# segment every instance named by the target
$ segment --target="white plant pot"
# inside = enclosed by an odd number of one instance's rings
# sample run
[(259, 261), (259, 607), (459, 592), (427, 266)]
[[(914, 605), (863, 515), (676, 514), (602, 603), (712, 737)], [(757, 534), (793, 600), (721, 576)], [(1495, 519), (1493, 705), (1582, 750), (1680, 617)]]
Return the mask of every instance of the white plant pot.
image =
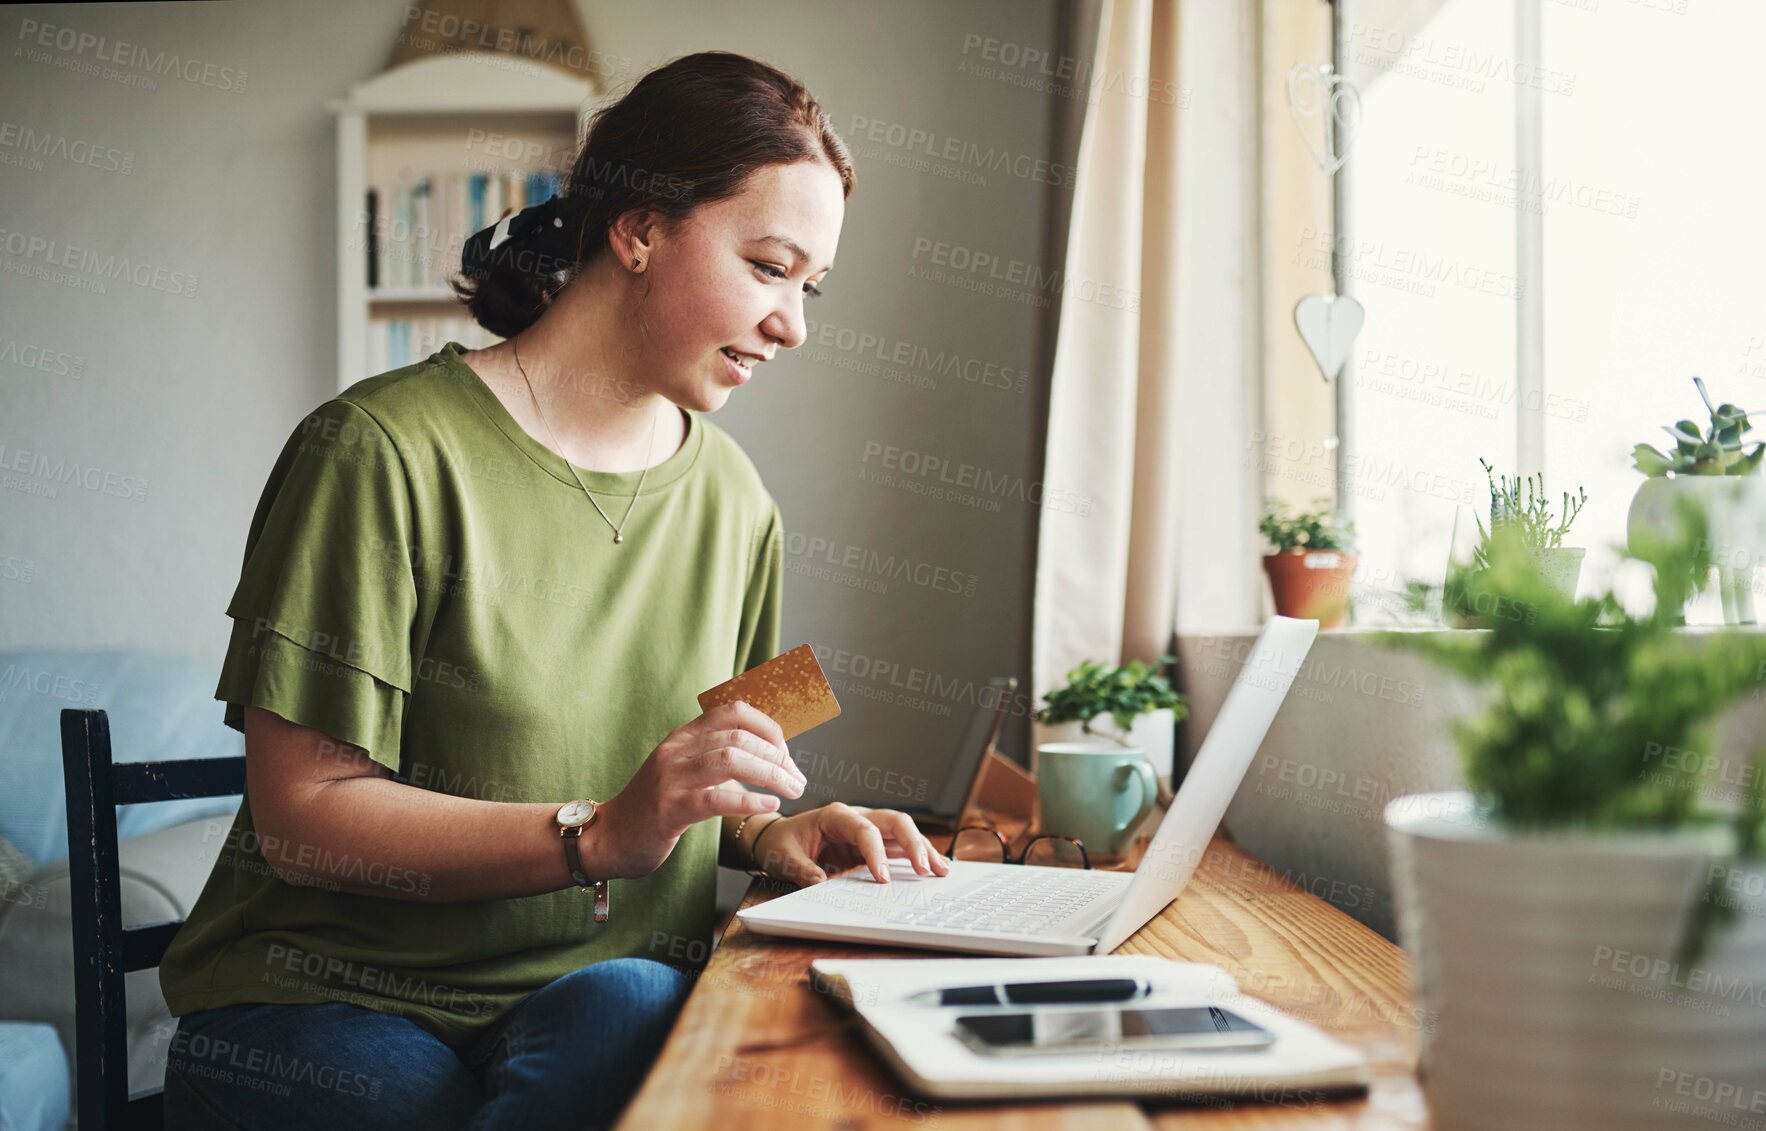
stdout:
[(1094, 742), (1108, 745), (1119, 739), (1126, 744), (1143, 750), (1161, 783), (1167, 790), (1171, 787), (1174, 764), (1174, 718), (1170, 707), (1138, 715), (1131, 729), (1124, 733), (1112, 716), (1105, 715), (1092, 720), (1092, 733), (1082, 731), (1082, 724), (1076, 721), (1041, 726), (1038, 742)]
[(1640, 534), (1670, 530), (1677, 498), (1689, 496), (1702, 505), (1708, 519), (1713, 558), (1717, 567), (1725, 624), (1756, 624), (1752, 587), (1755, 568), (1766, 563), (1766, 479), (1759, 475), (1738, 476), (1687, 476), (1647, 478), (1640, 486), (1628, 511), (1627, 534), (1634, 543)]
[(1580, 572), (1587, 550), (1579, 547), (1530, 547), (1529, 551), (1535, 567), (1545, 579), (1567, 599), (1575, 600)]
[(1484, 821), (1467, 792), (1412, 794), (1392, 801), (1384, 811), (1400, 941), (1412, 959), (1417, 995), (1421, 1078), (1434, 1131), (1603, 1131), (1759, 1125), (1766, 1117), (1766, 874), (1751, 868), (1725, 872), (1736, 911), (1692, 970), (1673, 966), (1681, 933), (1710, 868), (1733, 844), (1727, 827), (1626, 834), (1511, 832)]

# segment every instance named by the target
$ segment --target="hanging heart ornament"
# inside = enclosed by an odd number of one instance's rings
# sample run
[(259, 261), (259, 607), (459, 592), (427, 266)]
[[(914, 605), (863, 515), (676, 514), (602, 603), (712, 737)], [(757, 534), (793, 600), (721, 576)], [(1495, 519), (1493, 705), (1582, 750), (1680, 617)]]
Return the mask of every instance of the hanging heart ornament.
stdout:
[(1338, 376), (1349, 356), (1353, 341), (1363, 326), (1365, 318), (1364, 307), (1350, 296), (1320, 294), (1305, 296), (1296, 306), (1294, 316), (1296, 326), (1318, 365), (1325, 380), (1330, 383)]
[[(1287, 71), (1286, 89), (1289, 112), (1305, 143), (1319, 165), (1329, 174), (1334, 174), (1344, 163), (1362, 119), (1360, 91), (1329, 64), (1297, 63)], [(1314, 140), (1314, 131), (1308, 120), (1322, 116), (1323, 150)]]

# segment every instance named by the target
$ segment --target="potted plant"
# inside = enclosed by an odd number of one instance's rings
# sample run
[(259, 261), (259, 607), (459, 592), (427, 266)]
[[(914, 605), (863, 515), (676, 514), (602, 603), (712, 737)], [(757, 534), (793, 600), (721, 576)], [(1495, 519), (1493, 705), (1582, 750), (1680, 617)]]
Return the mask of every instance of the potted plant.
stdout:
[(1752, 451), (1747, 451), (1744, 436), (1751, 428), (1746, 411), (1728, 402), (1713, 407), (1701, 377), (1694, 376), (1693, 381), (1710, 417), (1710, 425), (1703, 433), (1692, 420), (1682, 420), (1663, 429), (1676, 441), (1673, 452), (1665, 454), (1649, 444), (1638, 443), (1633, 450), (1634, 466), (1650, 478), (1708, 477), (1750, 475), (1758, 471), (1766, 451), (1766, 442), (1756, 442)]
[(1353, 526), (1332, 513), (1324, 500), (1315, 500), (1314, 509), (1292, 513), (1283, 502), (1270, 498), (1258, 527), (1271, 547), (1262, 560), (1278, 615), (1318, 620), (1321, 628), (1335, 628), (1345, 624), (1350, 606), (1350, 587), (1358, 560), (1352, 551)]
[(1754, 624), (1751, 577), (1766, 548), (1766, 502), (1759, 475), (1766, 443), (1747, 439), (1751, 426), (1746, 411), (1728, 402), (1713, 406), (1701, 377), (1692, 379), (1711, 421), (1703, 431), (1690, 419), (1663, 428), (1676, 442), (1667, 453), (1640, 442), (1633, 450), (1633, 465), (1646, 476), (1627, 513), (1630, 536), (1650, 536), (1670, 522), (1675, 500), (1684, 496), (1694, 498), (1708, 514), (1726, 623)]
[(1187, 700), (1173, 687), (1165, 673), (1176, 657), (1168, 653), (1151, 665), (1137, 659), (1121, 666), (1109, 666), (1097, 661), (1084, 661), (1067, 673), (1065, 685), (1046, 692), (1034, 719), (1045, 727), (1040, 742), (1068, 742), (1092, 739), (1142, 750), (1165, 788), (1169, 789), (1173, 772), (1175, 724), (1188, 716)]
[(1587, 499), (1581, 487), (1574, 498), (1564, 491), (1561, 509), (1554, 513), (1543, 486), (1543, 476), (1517, 477), (1496, 477), (1492, 465), (1480, 458), (1479, 462), (1486, 472), (1490, 498), (1490, 526), (1475, 516), (1478, 539), (1469, 563), (1451, 567), (1442, 587), (1442, 612), (1449, 623), (1459, 627), (1487, 627), (1491, 618), (1505, 615), (1504, 608), (1483, 606), (1497, 598), (1486, 589), (1467, 584), (1489, 568), (1489, 545), (1498, 532), (1511, 532), (1538, 568), (1567, 597), (1574, 597), (1585, 552), (1584, 548), (1562, 546), (1562, 541)]
[(1717, 1087), (1766, 1097), (1766, 1063), (1758, 1044), (1766, 1013), (1766, 878), (1756, 854), (1766, 802), (1766, 765), (1755, 755), (1744, 797), (1724, 813), (1709, 798), (1711, 720), (1732, 702), (1761, 686), (1766, 637), (1750, 633), (1691, 634), (1675, 629), (1679, 607), (1709, 574), (1703, 512), (1685, 506), (1661, 538), (1637, 538), (1628, 554), (1655, 567), (1655, 608), (1633, 615), (1608, 592), (1575, 601), (1544, 570), (1517, 528), (1494, 531), (1483, 570), (1462, 569), (1459, 584), (1509, 610), (1484, 633), (1382, 633), (1380, 643), (1416, 651), (1485, 692), (1482, 710), (1452, 725), (1469, 792), (1401, 796), (1384, 810), (1399, 937), (1411, 957), (1422, 1017), (1421, 1071), (1434, 1129), (1682, 1128), (1725, 1116)]
[(1495, 477), (1493, 466), (1480, 458), (1479, 462), (1486, 472), (1490, 496), (1490, 527), (1487, 531), (1480, 520), (1478, 524), (1481, 541), (1475, 564), (1480, 567), (1488, 564), (1487, 548), (1493, 533), (1498, 527), (1515, 531), (1541, 572), (1567, 597), (1574, 596), (1586, 550), (1579, 547), (1566, 547), (1561, 543), (1587, 500), (1586, 492), (1579, 486), (1574, 498), (1567, 492), (1562, 493), (1562, 508), (1554, 515), (1543, 486), (1543, 474), (1526, 477)]

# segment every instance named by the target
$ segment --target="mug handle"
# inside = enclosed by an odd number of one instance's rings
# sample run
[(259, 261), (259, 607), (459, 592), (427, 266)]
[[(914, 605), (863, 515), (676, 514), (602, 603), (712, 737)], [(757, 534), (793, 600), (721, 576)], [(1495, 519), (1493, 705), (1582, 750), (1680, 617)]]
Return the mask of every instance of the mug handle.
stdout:
[(1123, 768), (1130, 770), (1140, 786), (1141, 800), (1138, 810), (1127, 826), (1127, 830), (1132, 830), (1140, 825), (1158, 801), (1159, 791), (1156, 774), (1149, 762), (1143, 759), (1126, 764)]

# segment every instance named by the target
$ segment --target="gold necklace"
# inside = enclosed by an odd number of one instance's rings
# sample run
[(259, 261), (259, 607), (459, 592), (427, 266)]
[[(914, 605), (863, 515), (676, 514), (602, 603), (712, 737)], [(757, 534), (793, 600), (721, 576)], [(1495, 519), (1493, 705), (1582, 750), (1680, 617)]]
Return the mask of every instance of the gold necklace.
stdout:
[(622, 527), (628, 522), (647, 474), (658, 422), (653, 414), (652, 432), (645, 459), (645, 465), (626, 515), (616, 527), (593, 498), (571, 461), (563, 453), (562, 448), (544, 415), (527, 374), (519, 359), (518, 348), (512, 341), (511, 345), (514, 358), (541, 421), (559, 454), (584, 493), (596, 510), (614, 531), (613, 543), (618, 544), (623, 541)]

